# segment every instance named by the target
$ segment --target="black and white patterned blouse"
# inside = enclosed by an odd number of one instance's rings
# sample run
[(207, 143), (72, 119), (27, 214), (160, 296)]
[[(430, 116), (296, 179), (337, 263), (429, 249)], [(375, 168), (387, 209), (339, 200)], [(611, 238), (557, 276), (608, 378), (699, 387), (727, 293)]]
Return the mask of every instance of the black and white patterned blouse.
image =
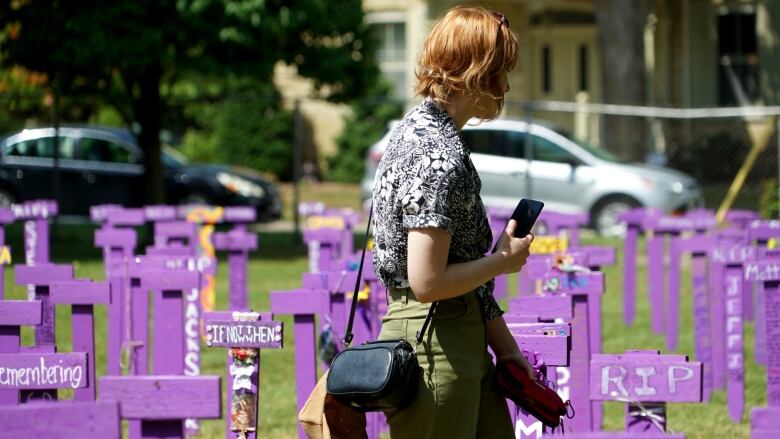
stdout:
[[(374, 270), (383, 285), (392, 288), (409, 288), (407, 265), (407, 233), (410, 228), (440, 228), (449, 232), (452, 238), (447, 263), (467, 262), (481, 258), (491, 247), (492, 235), (480, 194), (481, 182), (470, 158), (470, 152), (464, 144), (452, 118), (428, 99), (410, 111), (394, 129), (376, 173), (373, 192), (374, 223), (373, 228), (374, 239), (373, 262)], [(484, 320), (491, 320), (503, 314), (493, 296), (494, 280), (492, 280), (476, 289)]]

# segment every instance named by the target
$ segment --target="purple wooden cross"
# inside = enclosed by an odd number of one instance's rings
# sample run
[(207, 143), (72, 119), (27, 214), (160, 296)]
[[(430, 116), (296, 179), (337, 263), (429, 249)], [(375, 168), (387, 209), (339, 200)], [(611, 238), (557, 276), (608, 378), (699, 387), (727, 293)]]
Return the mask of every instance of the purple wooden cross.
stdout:
[(751, 437), (776, 437), (780, 432), (780, 261), (760, 260), (756, 262), (750, 262), (744, 265), (744, 275), (746, 280), (759, 282), (763, 284), (765, 302), (763, 309), (765, 316), (765, 325), (767, 349), (766, 357), (767, 369), (767, 401), (768, 407), (760, 408), (754, 408), (751, 413)]
[(0, 406), (0, 429), (4, 437), (13, 438), (33, 437), (46, 438), (52, 437), (90, 439), (100, 439), (121, 438), (121, 426), (119, 416), (119, 408), (116, 402), (102, 402), (50, 403), (46, 402), (16, 406)]
[[(188, 374), (192, 367), (186, 367), (187, 353), (189, 340), (185, 340), (185, 332), (193, 334), (197, 337), (198, 329), (197, 319), (192, 326), (185, 324), (185, 296), (200, 285), (200, 275), (197, 271), (179, 270), (169, 270), (149, 268), (142, 268), (140, 275), (141, 281), (142, 295), (146, 296), (146, 291), (151, 291), (153, 295), (153, 338), (152, 363), (153, 373), (157, 375), (171, 375)], [(191, 436), (198, 428), (197, 422), (193, 419), (186, 419), (185, 426)], [(133, 321), (134, 327), (147, 325), (148, 319)], [(144, 356), (139, 361), (147, 361)], [(134, 300), (139, 298), (135, 295)]]
[[(200, 284), (185, 291), (184, 296), (184, 332), (185, 338), (184, 375), (195, 376), (200, 374), (200, 345), (201, 337), (199, 329), (202, 312), (200, 304), (200, 287), (203, 283), (203, 277), (201, 272)], [(133, 278), (138, 278), (138, 283), (145, 270), (161, 271), (159, 270), (179, 272), (185, 270), (200, 274), (197, 270), (197, 257), (177, 255), (155, 256), (151, 255), (140, 258), (130, 271)], [(136, 291), (134, 296), (146, 303), (147, 297), (144, 291)], [(140, 340), (145, 339), (145, 335), (139, 334)]]
[[(39, 301), (26, 301), (0, 300), (0, 354), (18, 354), (21, 349), (20, 326), (36, 326), (41, 324), (42, 320), (42, 303)], [(0, 390), (0, 406), (5, 405), (15, 405), (20, 403), (20, 396), (18, 390)]]
[(49, 285), (54, 282), (67, 281), (73, 280), (73, 266), (64, 264), (40, 264), (35, 266), (19, 265), (14, 265), (14, 275), (16, 284), (21, 285), (29, 285), (33, 286), (35, 300), (40, 300), (42, 304), (43, 319), (41, 325), (35, 328), (35, 346), (53, 346), (56, 344), (55, 335), (55, 317), (54, 308), (49, 298)]
[(780, 220), (755, 220), (750, 222), (747, 229), (750, 240), (755, 242), (761, 246), (765, 247), (770, 239), (780, 238)]
[(185, 435), (184, 418), (202, 418), (217, 419), (221, 417), (220, 376), (207, 376), (189, 377), (173, 375), (151, 375), (149, 376), (104, 376), (99, 379), (100, 401), (114, 401), (120, 404), (120, 418), (140, 422), (141, 426), (138, 430), (130, 430), (130, 439), (149, 438), (183, 439)]
[(148, 221), (154, 222), (175, 221), (177, 217), (176, 207), (171, 205), (148, 205), (143, 208), (145, 219)]
[(691, 271), (696, 359), (703, 363), (703, 399), (709, 402), (713, 387), (713, 341), (711, 329), (712, 322), (710, 312), (710, 292), (708, 286), (709, 277), (707, 271), (708, 256), (716, 241), (712, 236), (697, 235), (688, 237), (672, 237), (670, 245), (670, 259), (668, 276), (669, 280), (666, 337), (668, 350), (673, 352), (677, 350), (680, 321), (680, 284), (683, 253), (691, 253)]
[[(726, 382), (726, 356), (725, 339), (726, 341), (724, 298), (722, 292), (724, 291), (725, 265), (730, 260), (740, 264), (745, 260), (753, 259), (753, 256), (744, 255), (739, 259), (740, 255), (749, 249), (747, 234), (744, 230), (731, 228), (720, 230), (714, 234), (715, 244), (711, 249), (710, 258), (711, 322), (713, 345), (713, 359), (712, 366), (713, 388), (725, 388)], [(757, 330), (756, 339), (759, 335)]]
[[(591, 403), (588, 397), (588, 362), (592, 353), (601, 352), (601, 296), (604, 292), (604, 274), (599, 272), (583, 273), (563, 273), (556, 271), (551, 271), (542, 278), (545, 293), (553, 297), (571, 297), (559, 300), (555, 305), (546, 305), (542, 298), (521, 297), (510, 303), (510, 311), (520, 310), (537, 314), (546, 320), (545, 315), (549, 315), (553, 306), (565, 308), (566, 299), (571, 306), (571, 311), (561, 311), (564, 315), (553, 315), (552, 318), (562, 318), (566, 315), (571, 315), (572, 335), (572, 352), (569, 368), (559, 367), (553, 371), (559, 388), (559, 393), (563, 399), (571, 399), (578, 415), (569, 423), (573, 431), (587, 431), (600, 430), (603, 413), (602, 404), (595, 402)], [(566, 389), (570, 389), (570, 394), (566, 394)]]
[(128, 263), (132, 258), (137, 244), (137, 232), (131, 228), (120, 228), (106, 225), (95, 231), (95, 245), (103, 248), (103, 256), (106, 273), (106, 278), (111, 285), (112, 299), (108, 311), (108, 335), (106, 352), (107, 370), (108, 375), (119, 375), (121, 371), (121, 351), (123, 343), (128, 342), (125, 338), (125, 327), (128, 323), (125, 318), (125, 310), (129, 292), (125, 284), (127, 280), (126, 271)]
[[(761, 248), (767, 248), (770, 239), (776, 240), (780, 238), (780, 221), (776, 220), (755, 220), (750, 222), (747, 230), (749, 240), (757, 245)], [(746, 317), (751, 321), (753, 317), (753, 284), (747, 283), (743, 286), (745, 298), (744, 308), (746, 312)], [(765, 350), (756, 350), (756, 361), (760, 364), (765, 364)], [(757, 289), (757, 296), (756, 300), (763, 301), (763, 293), (760, 283)], [(756, 330), (760, 329), (765, 323), (761, 321), (756, 321)], [(764, 346), (763, 339), (756, 341), (759, 346)], [(758, 313), (759, 320), (763, 318), (763, 313)]]
[(11, 264), (11, 257), (10, 248), (5, 245), (5, 232), (4, 227), (6, 224), (10, 224), (14, 222), (14, 218), (11, 209), (7, 208), (0, 208), (0, 299), (4, 299), (4, 271), (3, 266)]
[(117, 204), (102, 204), (90, 206), (90, 217), (91, 221), (97, 223), (102, 224), (106, 222), (109, 214), (115, 210), (122, 209), (124, 206)]
[(666, 318), (668, 314), (669, 306), (667, 294), (668, 288), (667, 284), (668, 280), (666, 266), (666, 237), (675, 237), (685, 232), (694, 231), (700, 234), (712, 229), (717, 225), (714, 215), (706, 212), (699, 212), (684, 217), (663, 215), (647, 219), (645, 223), (645, 229), (652, 231), (652, 236), (648, 240), (647, 246), (648, 294), (651, 306), (652, 328), (655, 332), (664, 333), (668, 324)]
[[(302, 278), (302, 288), (312, 290), (325, 290), (330, 292), (330, 311), (320, 316), (330, 318), (330, 323), (337, 334), (343, 337), (345, 331), (351, 305), (351, 295), (356, 281), (357, 271), (342, 270), (338, 272), (332, 271), (313, 273), (303, 273)], [(355, 337), (354, 343), (358, 344), (370, 340), (371, 326), (359, 316), (365, 311), (367, 303), (359, 301), (356, 316), (354, 329)]]
[[(518, 315), (506, 314), (504, 318), (513, 336), (524, 353), (529, 351), (532, 355), (527, 358), (532, 365), (541, 361), (546, 366), (554, 367), (559, 366), (563, 367), (569, 365), (570, 345), (569, 341), (571, 333), (569, 324), (563, 323), (523, 323), (528, 317)], [(541, 422), (523, 410), (515, 406), (512, 400), (507, 400), (514, 426), (516, 438), (539, 438), (545, 430)]]
[(152, 291), (154, 312), (153, 321), (153, 370), (155, 374), (183, 374), (185, 367), (185, 329), (197, 331), (197, 328), (185, 328), (185, 317), (184, 296), (199, 285), (200, 281), (199, 273), (195, 271), (179, 270), (145, 269), (141, 273), (141, 287), (147, 291)]
[[(330, 312), (330, 293), (326, 290), (305, 290), (270, 292), (270, 300), (272, 313), (276, 316), (285, 314), (294, 315), (295, 364), (297, 405), (298, 413), (317, 383), (317, 357), (315, 315), (324, 315)], [(303, 428), (298, 426), (299, 438), (307, 438)]]
[(70, 304), (72, 308), (71, 324), (72, 328), (72, 352), (83, 352), (87, 354), (87, 376), (91, 378), (86, 388), (76, 390), (74, 399), (84, 401), (94, 401), (96, 396), (94, 382), (96, 376), (95, 367), (94, 304), (109, 304), (111, 300), (110, 284), (106, 282), (95, 282), (84, 280), (55, 282), (50, 285), (50, 299), (53, 304)]
[(590, 397), (595, 400), (617, 401), (626, 402), (626, 432), (615, 432), (567, 433), (566, 436), (581, 439), (626, 439), (635, 437), (650, 438), (685, 438), (683, 434), (666, 434), (666, 402), (701, 402), (701, 364), (697, 362), (689, 362), (685, 356), (675, 355), (660, 355), (658, 351), (628, 351), (623, 355), (612, 355), (600, 354), (594, 355), (590, 363), (591, 389)]
[(726, 212), (724, 219), (729, 225), (740, 229), (744, 229), (748, 227), (750, 223), (756, 220), (761, 220), (761, 215), (757, 212), (748, 210), (734, 209)]
[[(540, 235), (549, 235), (566, 236), (571, 247), (579, 247), (579, 228), (588, 224), (588, 218), (587, 214), (576, 214), (557, 212), (547, 210), (543, 210), (538, 219), (536, 229)], [(545, 227), (547, 230), (540, 230)]]
[(105, 224), (108, 226), (121, 227), (129, 227), (140, 226), (145, 223), (145, 218), (143, 209), (137, 208), (122, 208), (120, 209), (109, 209)]
[(728, 409), (730, 417), (737, 422), (741, 421), (744, 409), (744, 314), (743, 309), (744, 264), (755, 261), (758, 255), (756, 247), (734, 243), (728, 235), (721, 239), (721, 244), (711, 251), (712, 269), (715, 273), (712, 296), (713, 300), (713, 383), (719, 387), (726, 385), (728, 397)]
[(346, 238), (347, 234), (345, 230), (334, 229), (330, 228), (322, 228), (318, 229), (308, 229), (304, 230), (303, 237), (304, 241), (308, 247), (309, 271), (315, 273), (342, 268), (342, 264), (344, 255), (341, 254), (341, 243)]
[(52, 200), (32, 200), (17, 204), (13, 204), (11, 207), (15, 220), (25, 221), (24, 229), (25, 237), (25, 246), (26, 264), (31, 265), (49, 262), (50, 258), (49, 249), (49, 236), (48, 219), (58, 214), (58, 207), (56, 201)]
[(202, 283), (200, 293), (200, 301), (202, 309), (206, 311), (213, 311), (216, 303), (216, 280), (217, 260), (213, 240), (214, 225), (222, 223), (248, 223), (254, 221), (256, 217), (256, 209), (250, 206), (215, 207), (211, 206), (178, 206), (176, 215), (181, 219), (197, 225), (197, 233), (195, 241), (195, 255), (198, 259), (197, 266), (202, 275)]
[(9, 390), (26, 390), (73, 389), (77, 391), (84, 389), (89, 385), (88, 362), (88, 354), (84, 352), (76, 353), (30, 353), (0, 354), (0, 382), (0, 389)]
[(193, 255), (197, 255), (198, 226), (193, 222), (181, 221), (167, 221), (154, 223), (154, 248), (165, 248), (175, 246), (185, 252), (181, 254)]
[(648, 217), (657, 216), (661, 214), (657, 209), (653, 209), (637, 208), (623, 212), (618, 215), (618, 220), (626, 224), (626, 235), (624, 239), (623, 263), (624, 313), (624, 320), (627, 326), (633, 325), (635, 317), (636, 299), (636, 281), (638, 242), (640, 233), (644, 232), (646, 222)]
[[(361, 221), (361, 217), (359, 213), (351, 209), (343, 208), (326, 208), (318, 213), (309, 215), (306, 221), (305, 229), (308, 231), (321, 230), (336, 230), (344, 232), (343, 238), (338, 243), (329, 243), (325, 245), (335, 244), (333, 248), (332, 256), (334, 256), (334, 260), (329, 262), (335, 262), (336, 260), (348, 258), (354, 250), (354, 237), (353, 233), (354, 229)], [(326, 266), (321, 266), (320, 269), (326, 269)], [(315, 250), (310, 247), (310, 251), (317, 251)]]
[(576, 261), (580, 257), (583, 259), (581, 264), (589, 268), (594, 271), (599, 271), (603, 267), (615, 265), (617, 261), (616, 248), (611, 246), (579, 246), (571, 248), (568, 252), (574, 256)]
[[(518, 282), (518, 295), (525, 295), (541, 291), (541, 284), (539, 281), (546, 273), (555, 268), (556, 260), (563, 258), (572, 264), (572, 267), (578, 267), (594, 271), (598, 271), (604, 266), (614, 265), (616, 262), (616, 251), (614, 247), (604, 246), (586, 246), (582, 247), (569, 249), (563, 254), (532, 254), (528, 259), (527, 263), (519, 273)], [(536, 280), (537, 285), (534, 285), (534, 280)]]
[[(227, 398), (225, 407), (226, 431), (226, 438), (241, 438), (254, 439), (257, 432), (260, 354), (259, 349), (274, 348), (282, 348), (283, 338), (282, 323), (274, 321), (271, 313), (236, 312), (205, 312), (204, 317), (208, 345), (212, 347), (220, 346), (230, 348), (227, 364)], [(239, 379), (234, 381), (234, 376)]]
[(605, 291), (604, 274), (599, 272), (583, 273), (570, 273), (550, 272), (544, 278), (546, 294), (558, 295), (565, 294), (573, 296), (572, 339), (572, 355), (570, 368), (556, 368), (555, 373), (560, 376), (559, 380), (571, 380), (572, 402), (578, 404), (579, 419), (574, 419), (571, 423), (574, 431), (598, 431), (601, 427), (604, 407), (598, 402), (588, 403), (588, 362), (592, 354), (601, 353), (601, 297)]
[[(32, 265), (48, 263), (50, 261), (49, 242), (49, 218), (58, 214), (58, 206), (55, 200), (32, 200), (17, 204), (12, 204), (11, 209), (15, 220), (24, 221), (24, 239), (25, 265)], [(28, 288), (28, 298), (32, 299), (35, 294), (34, 288), (31, 284)]]
[(247, 272), (249, 256), (249, 252), (257, 250), (258, 246), (258, 235), (247, 231), (244, 225), (240, 225), (228, 232), (220, 232), (214, 234), (214, 245), (217, 250), (228, 251), (229, 287), (229, 310), (249, 310), (249, 300), (247, 292)]

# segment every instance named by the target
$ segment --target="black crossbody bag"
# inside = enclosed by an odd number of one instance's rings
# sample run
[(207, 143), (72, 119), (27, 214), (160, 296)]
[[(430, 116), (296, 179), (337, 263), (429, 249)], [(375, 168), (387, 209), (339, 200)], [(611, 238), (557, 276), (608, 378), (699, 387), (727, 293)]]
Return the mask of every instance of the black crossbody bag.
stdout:
[(338, 354), (331, 363), (326, 384), (327, 393), (337, 400), (359, 412), (385, 411), (407, 407), (415, 398), (418, 385), (420, 370), (416, 355), (416, 348), (422, 341), (436, 307), (436, 302), (432, 304), (421, 329), (416, 335), (415, 346), (405, 339), (385, 340), (367, 342), (357, 347), (349, 347), (353, 337), (352, 328), (358, 300), (358, 295), (373, 211), (373, 206), (369, 214), (368, 225), (352, 301), (349, 319), (344, 340), (346, 349)]

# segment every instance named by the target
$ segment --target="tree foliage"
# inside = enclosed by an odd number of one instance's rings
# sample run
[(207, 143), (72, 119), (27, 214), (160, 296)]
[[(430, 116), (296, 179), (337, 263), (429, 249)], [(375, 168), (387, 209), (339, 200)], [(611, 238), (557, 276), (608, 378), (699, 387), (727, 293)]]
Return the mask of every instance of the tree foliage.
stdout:
[(293, 129), (293, 113), (280, 107), (278, 92), (272, 87), (267, 86), (261, 89), (249, 91), (232, 96), (223, 102), (213, 137), (214, 150), (219, 161), (267, 171), (284, 180), (291, 180), (293, 170)]
[(353, 101), (350, 106), (351, 111), (346, 118), (345, 128), (336, 140), (338, 152), (328, 159), (329, 170), (328, 178), (336, 181), (356, 183), (363, 177), (366, 154), (371, 145), (382, 137), (388, 129), (388, 124), (392, 119), (400, 117), (403, 109), (401, 102), (392, 100), (388, 97), (390, 89), (389, 84), (379, 81), (370, 91), (369, 95), (365, 98)]
[(363, 19), (360, 0), (301, 0), (294, 2), (282, 0), (123, 0), (37, 1), (14, 0), (0, 4), (0, 67), (7, 68), (18, 65), (45, 75), (51, 88), (64, 96), (94, 95), (115, 108), (127, 124), (139, 126), (139, 142), (146, 154), (147, 193), (153, 196), (150, 201), (161, 201), (162, 190), (159, 135), (163, 118), (173, 107), (171, 103), (183, 98), (221, 98), (235, 93), (231, 86), (238, 83), (270, 84), (275, 64), (280, 61), (296, 66), (299, 74), (313, 80), (316, 95), (334, 101), (347, 101), (363, 94), (367, 85), (373, 83), (378, 75)]

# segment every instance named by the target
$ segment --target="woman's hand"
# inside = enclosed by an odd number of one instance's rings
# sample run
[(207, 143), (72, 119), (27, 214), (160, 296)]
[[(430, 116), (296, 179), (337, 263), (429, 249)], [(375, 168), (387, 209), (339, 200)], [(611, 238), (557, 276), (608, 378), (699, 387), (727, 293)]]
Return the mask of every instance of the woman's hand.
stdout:
[(511, 362), (516, 364), (520, 366), (528, 375), (535, 382), (537, 379), (536, 373), (533, 368), (522, 353), (518, 352), (514, 352), (497, 358), (497, 362)]
[(497, 242), (495, 254), (499, 255), (503, 260), (504, 273), (513, 273), (519, 271), (525, 264), (529, 255), (529, 250), (534, 237), (530, 234), (522, 238), (513, 237), (517, 224), (516, 220), (511, 219)]
[(486, 322), (486, 327), (488, 338), (488, 343), (497, 359), (497, 362), (512, 362), (521, 366), (529, 375), (533, 380), (536, 380), (536, 375), (532, 367), (522, 354), (503, 317), (500, 317)]

